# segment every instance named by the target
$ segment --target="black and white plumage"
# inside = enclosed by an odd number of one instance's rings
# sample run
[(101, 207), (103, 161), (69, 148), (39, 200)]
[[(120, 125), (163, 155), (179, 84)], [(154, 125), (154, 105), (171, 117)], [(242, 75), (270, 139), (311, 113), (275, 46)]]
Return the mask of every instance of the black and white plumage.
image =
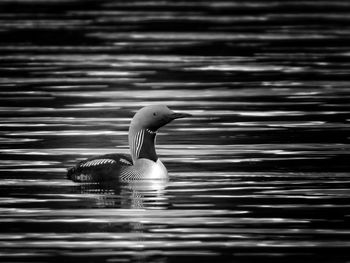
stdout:
[(190, 114), (182, 113), (176, 113), (172, 111), (167, 107), (162, 105), (146, 106), (139, 110), (132, 119), (129, 130), (129, 142), (131, 157), (119, 154), (110, 154), (94, 157), (80, 162), (75, 166), (69, 169), (67, 175), (68, 179), (78, 182), (101, 182), (115, 180), (122, 181), (151, 179), (167, 179), (167, 170), (156, 154), (155, 145), (155, 139), (158, 129), (175, 119), (192, 116)]
[(97, 156), (80, 162), (75, 166), (69, 169), (67, 175), (68, 179), (78, 182), (96, 182), (103, 181), (114, 180), (116, 173), (120, 173), (120, 171), (125, 165), (125, 168), (133, 165), (133, 161), (129, 157), (125, 155), (115, 154), (106, 154), (108, 155)]

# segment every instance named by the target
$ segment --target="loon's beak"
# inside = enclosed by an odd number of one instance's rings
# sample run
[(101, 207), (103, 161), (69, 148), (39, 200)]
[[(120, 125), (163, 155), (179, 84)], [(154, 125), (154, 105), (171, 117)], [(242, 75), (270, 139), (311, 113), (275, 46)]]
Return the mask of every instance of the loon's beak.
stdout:
[(190, 117), (193, 115), (186, 113), (182, 113), (174, 112), (170, 115), (171, 119), (175, 119), (182, 118)]

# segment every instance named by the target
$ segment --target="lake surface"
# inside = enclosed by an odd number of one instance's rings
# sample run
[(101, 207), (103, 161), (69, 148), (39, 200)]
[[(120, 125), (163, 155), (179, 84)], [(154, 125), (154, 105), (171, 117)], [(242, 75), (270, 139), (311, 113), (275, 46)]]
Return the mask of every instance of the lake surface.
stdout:
[[(350, 236), (350, 143), (350, 1), (146, 1), (0, 0), (0, 13), (0, 262), (309, 262), (349, 262)], [(157, 137), (157, 152), (169, 170), (170, 182), (131, 183), (119, 186), (74, 183), (66, 179), (66, 169), (81, 160), (96, 155), (110, 153), (128, 153), (127, 132), (132, 115), (144, 105), (165, 104), (174, 110), (191, 113), (194, 117), (175, 121), (162, 129)]]

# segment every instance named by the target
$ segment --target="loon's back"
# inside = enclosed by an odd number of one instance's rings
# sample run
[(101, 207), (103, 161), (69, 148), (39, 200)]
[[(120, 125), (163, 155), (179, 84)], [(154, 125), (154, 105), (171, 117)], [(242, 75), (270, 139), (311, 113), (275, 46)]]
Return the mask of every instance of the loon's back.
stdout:
[(98, 156), (90, 158), (86, 160), (80, 162), (76, 165), (68, 170), (67, 174), (67, 178), (75, 182), (100, 182), (114, 180), (119, 180), (121, 173), (129, 167), (133, 167), (133, 162), (129, 156), (120, 154), (108, 154), (106, 155)]
[(133, 165), (131, 158), (125, 155), (117, 154), (110, 154), (94, 157), (80, 162), (75, 166), (69, 169), (67, 173), (67, 178), (76, 182), (94, 182), (117, 181), (143, 180), (152, 179), (167, 179), (167, 171), (164, 165), (158, 158), (156, 162), (146, 159), (138, 159)]

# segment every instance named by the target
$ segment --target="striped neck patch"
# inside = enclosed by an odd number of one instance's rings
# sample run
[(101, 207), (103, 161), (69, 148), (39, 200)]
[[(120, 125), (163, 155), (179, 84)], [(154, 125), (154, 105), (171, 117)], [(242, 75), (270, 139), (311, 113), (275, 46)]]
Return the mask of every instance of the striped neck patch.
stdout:
[(141, 148), (143, 143), (145, 130), (141, 130), (137, 132), (134, 137), (131, 146), (131, 151), (133, 155), (135, 158), (136, 160), (139, 156), (139, 152), (140, 154)]
[[(157, 133), (149, 129), (141, 129), (143, 130), (139, 130), (134, 136), (131, 145), (131, 152), (134, 160), (140, 158), (140, 154), (143, 146), (147, 147), (148, 148), (154, 148), (154, 138), (156, 134)], [(145, 150), (144, 148), (143, 152)]]

